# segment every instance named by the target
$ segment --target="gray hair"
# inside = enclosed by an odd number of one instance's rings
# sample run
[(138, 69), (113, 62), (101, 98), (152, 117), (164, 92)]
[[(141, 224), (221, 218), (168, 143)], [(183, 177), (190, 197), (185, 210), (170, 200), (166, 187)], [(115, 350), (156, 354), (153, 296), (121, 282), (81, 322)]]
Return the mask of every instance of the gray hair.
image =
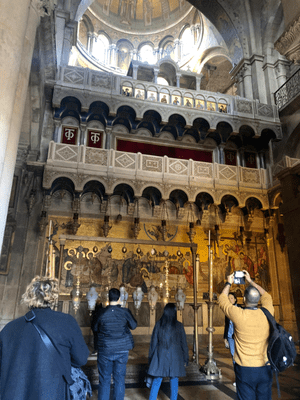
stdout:
[(250, 285), (246, 288), (244, 293), (245, 301), (248, 306), (256, 307), (260, 299), (260, 294), (258, 290), (254, 287)]
[(55, 304), (58, 299), (59, 292), (58, 281), (56, 278), (52, 278), (36, 276), (27, 287), (25, 292), (22, 297), (21, 303), (26, 304), (29, 309), (34, 308), (53, 308)]

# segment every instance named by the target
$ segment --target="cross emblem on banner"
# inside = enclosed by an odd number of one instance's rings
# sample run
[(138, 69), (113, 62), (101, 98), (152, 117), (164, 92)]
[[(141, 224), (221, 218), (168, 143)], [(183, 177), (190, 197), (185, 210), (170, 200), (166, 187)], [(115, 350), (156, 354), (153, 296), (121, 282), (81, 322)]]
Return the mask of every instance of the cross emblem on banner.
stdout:
[(95, 145), (98, 141), (99, 143), (100, 137), (100, 133), (98, 132), (90, 132), (90, 139)]
[(65, 128), (65, 130), (64, 134), (66, 138), (66, 139), (70, 141), (74, 136), (75, 132), (75, 129), (69, 128)]
[(228, 152), (227, 155), (227, 159), (232, 162), (234, 161), (235, 157), (233, 153), (232, 152)]

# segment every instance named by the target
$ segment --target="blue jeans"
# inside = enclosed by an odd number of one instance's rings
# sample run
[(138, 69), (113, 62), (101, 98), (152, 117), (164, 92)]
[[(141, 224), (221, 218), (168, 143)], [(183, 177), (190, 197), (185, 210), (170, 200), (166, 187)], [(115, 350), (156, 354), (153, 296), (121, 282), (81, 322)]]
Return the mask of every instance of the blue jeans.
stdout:
[[(229, 347), (232, 358), (233, 358), (235, 351), (235, 343), (233, 338), (231, 337), (230, 339), (228, 336), (228, 339)], [(234, 365), (234, 360), (233, 363)]]
[(113, 375), (113, 400), (123, 400), (125, 395), (125, 385), (126, 365), (128, 360), (128, 356), (129, 352), (127, 351), (110, 354), (102, 354), (98, 352), (98, 356), (97, 361), (98, 365), (99, 377), (98, 400), (109, 400), (110, 394), (111, 375)]
[[(163, 378), (161, 377), (155, 377), (152, 384), (151, 389), (149, 400), (156, 400), (161, 384)], [(171, 395), (170, 400), (177, 400), (178, 392), (178, 377), (170, 377)]]
[(243, 367), (235, 363), (234, 367), (235, 371), (236, 378), (237, 400), (271, 400), (272, 396), (272, 384), (273, 376), (272, 371), (270, 366), (256, 367)]

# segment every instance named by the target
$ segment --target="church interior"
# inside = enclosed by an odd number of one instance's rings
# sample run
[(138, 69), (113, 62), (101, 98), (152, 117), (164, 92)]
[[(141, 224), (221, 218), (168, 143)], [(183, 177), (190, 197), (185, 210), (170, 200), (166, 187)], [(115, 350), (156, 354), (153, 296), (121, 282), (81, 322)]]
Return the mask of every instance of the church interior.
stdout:
[[(223, 335), (224, 315), (215, 304), (230, 273), (246, 269), (254, 280), (272, 295), (277, 321), (285, 327), (299, 345), (300, 314), (299, 285), (300, 233), (300, 0), (79, 0), (1, 0), (0, 99), (2, 111), (0, 121), (0, 244), (1, 252), (0, 275), (0, 329), (26, 311), (19, 301), (28, 284), (35, 275), (49, 275), (59, 278), (60, 293), (57, 309), (75, 316), (88, 342), (91, 336), (90, 321), (96, 302), (106, 306), (108, 290), (113, 287), (121, 288), (123, 302), (136, 317), (139, 326), (132, 334), (143, 341), (150, 335), (167, 302), (177, 302), (178, 317), (194, 342), (193, 357), (197, 362), (210, 324), (216, 337)], [(235, 284), (232, 288), (242, 304), (244, 284)]]

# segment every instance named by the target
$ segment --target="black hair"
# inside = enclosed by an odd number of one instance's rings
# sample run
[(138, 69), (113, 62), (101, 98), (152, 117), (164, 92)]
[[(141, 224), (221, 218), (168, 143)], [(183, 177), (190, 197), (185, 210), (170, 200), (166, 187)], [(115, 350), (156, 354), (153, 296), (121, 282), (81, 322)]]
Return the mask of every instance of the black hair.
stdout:
[(246, 302), (248, 306), (257, 306), (258, 303), (260, 299), (260, 294), (258, 290), (254, 287), (250, 285), (246, 288), (244, 293), (245, 301)]
[(176, 328), (177, 316), (176, 305), (173, 303), (169, 303), (165, 306), (163, 314), (159, 321), (160, 328), (159, 331), (159, 341), (161, 341), (163, 346), (168, 349), (169, 348), (171, 343), (174, 338), (174, 335), (176, 335), (175, 328)]
[(234, 306), (237, 302), (237, 297), (235, 293), (233, 292), (229, 292), (228, 296), (231, 295), (235, 298), (235, 301)]
[(118, 301), (120, 297), (120, 293), (119, 289), (113, 288), (109, 290), (109, 302), (114, 302)]

